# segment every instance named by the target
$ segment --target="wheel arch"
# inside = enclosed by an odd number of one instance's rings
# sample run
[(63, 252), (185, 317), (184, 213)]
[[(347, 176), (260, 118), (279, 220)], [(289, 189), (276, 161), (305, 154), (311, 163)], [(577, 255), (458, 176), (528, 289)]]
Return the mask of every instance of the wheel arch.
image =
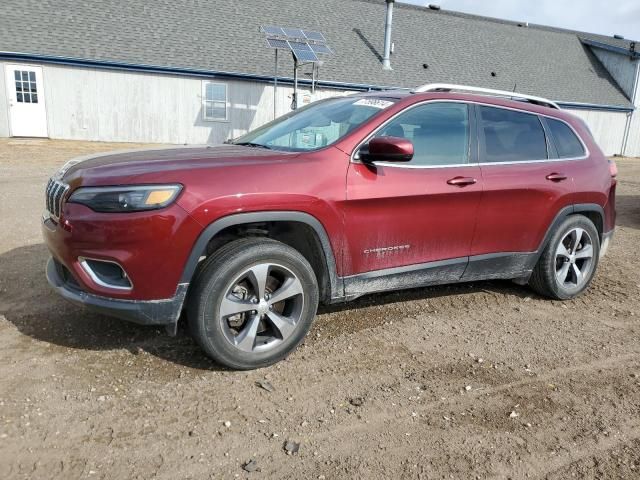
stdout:
[(574, 207), (573, 215), (579, 214), (584, 216), (590, 219), (594, 224), (598, 233), (599, 239), (601, 243), (602, 241), (604, 232), (605, 218), (605, 213), (604, 208), (599, 205), (595, 204), (579, 204)]
[(593, 222), (597, 229), (600, 241), (602, 241), (605, 217), (605, 213), (603, 207), (597, 204), (577, 204), (566, 206), (560, 210), (548, 228), (546, 233), (536, 253), (536, 261), (547, 246), (553, 233), (560, 224), (568, 217), (574, 215), (582, 215), (588, 218)]
[[(335, 257), (325, 228), (317, 218), (304, 212), (288, 211), (269, 211), (267, 212), (252, 212), (229, 215), (221, 218), (211, 223), (202, 231), (191, 250), (182, 274), (181, 283), (190, 283), (198, 267), (201, 257), (206, 255), (211, 243), (219, 238), (222, 245), (226, 241), (222, 238), (230, 229), (258, 224), (272, 224), (277, 225), (296, 224), (304, 226), (313, 235), (316, 245), (304, 245), (309, 248), (306, 253), (311, 252), (311, 256), (305, 255), (317, 272), (322, 301), (328, 303), (334, 302), (344, 297), (344, 292), (341, 279), (338, 277)], [(314, 259), (313, 252), (318, 250), (320, 259)], [(285, 242), (283, 242), (296, 247), (295, 242)]]

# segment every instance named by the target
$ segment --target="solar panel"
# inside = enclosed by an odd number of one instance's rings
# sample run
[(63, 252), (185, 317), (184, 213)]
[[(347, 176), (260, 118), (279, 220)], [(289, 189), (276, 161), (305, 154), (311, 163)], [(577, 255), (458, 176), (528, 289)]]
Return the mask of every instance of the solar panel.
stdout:
[(285, 34), (282, 28), (281, 27), (271, 26), (261, 26), (262, 30), (269, 35), (274, 35), (285, 36)]
[(311, 47), (305, 42), (289, 41), (289, 44), (292, 50), (307, 51), (312, 51)]
[(326, 42), (326, 40), (322, 33), (313, 31), (309, 31), (303, 30), (303, 33), (306, 38), (314, 41), (321, 42)]
[(304, 39), (305, 37), (302, 30), (301, 29), (291, 28), (282, 28), (283, 31), (286, 36), (291, 37), (297, 39)]
[(311, 49), (316, 53), (319, 54), (333, 54), (333, 52), (330, 48), (323, 44), (310, 44)]
[(285, 40), (278, 39), (272, 38), (267, 38), (267, 43), (269, 47), (279, 49), (284, 49), (289, 50), (290, 48), (288, 42)]
[(319, 61), (318, 57), (312, 50), (310, 46), (305, 42), (288, 41), (290, 47), (296, 57), (300, 61), (308, 61), (315, 62)]
[(326, 39), (322, 33), (315, 31), (310, 31), (294, 28), (271, 26), (261, 26), (261, 30), (266, 34), (266, 38), (267, 46), (271, 48), (292, 51), (298, 61), (307, 62), (319, 62), (318, 54), (331, 54), (335, 53), (326, 45)]
[(320, 60), (317, 56), (313, 51), (309, 50), (295, 50), (294, 48), (293, 53), (298, 60), (298, 61), (309, 62), (317, 62)]

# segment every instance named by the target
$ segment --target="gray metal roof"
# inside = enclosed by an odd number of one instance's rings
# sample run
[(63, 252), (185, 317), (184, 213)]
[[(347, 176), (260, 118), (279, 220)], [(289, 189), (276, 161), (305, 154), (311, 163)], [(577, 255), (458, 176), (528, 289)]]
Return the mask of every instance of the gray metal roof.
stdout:
[[(397, 4), (394, 16), (392, 71), (384, 71), (379, 60), (383, 45), (385, 10), (385, 0), (282, 0), (267, 2), (260, 0), (191, 0), (187, 2), (131, 0), (89, 1), (65, 0), (4, 0), (0, 5), (0, 52), (13, 52), (179, 68), (261, 75), (273, 74), (273, 52), (265, 47), (263, 34), (258, 31), (261, 24), (302, 27), (323, 32), (337, 55), (327, 58), (320, 70), (320, 80), (383, 86), (412, 87), (423, 83), (445, 82), (516, 91), (547, 97), (562, 102), (576, 102), (629, 107), (630, 102), (598, 60), (573, 32), (551, 29), (518, 27), (516, 23), (401, 4)], [(292, 62), (281, 54), (280, 75), (291, 76)]]

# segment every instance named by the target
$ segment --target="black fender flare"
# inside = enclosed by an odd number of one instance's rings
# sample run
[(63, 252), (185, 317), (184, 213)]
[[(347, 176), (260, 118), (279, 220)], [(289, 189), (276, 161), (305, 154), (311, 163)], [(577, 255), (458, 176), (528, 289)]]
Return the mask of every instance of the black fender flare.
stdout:
[[(559, 211), (548, 228), (543, 239), (534, 255), (532, 257), (530, 266), (532, 270), (537, 263), (540, 257), (547, 246), (553, 233), (556, 229), (568, 216), (581, 213), (594, 212), (600, 215), (603, 227), (605, 224), (605, 215), (604, 208), (597, 204), (585, 203), (587, 204), (575, 204), (566, 206)], [(606, 232), (598, 232), (602, 235)]]
[(190, 283), (195, 273), (200, 259), (206, 252), (207, 245), (217, 234), (228, 227), (261, 222), (296, 222), (305, 224), (313, 229), (319, 240), (324, 254), (330, 285), (330, 301), (338, 301), (344, 297), (344, 289), (342, 279), (338, 277), (335, 257), (325, 228), (317, 218), (307, 213), (294, 211), (261, 211), (236, 214), (222, 217), (208, 225), (201, 233), (192, 248), (183, 271), (180, 283)]

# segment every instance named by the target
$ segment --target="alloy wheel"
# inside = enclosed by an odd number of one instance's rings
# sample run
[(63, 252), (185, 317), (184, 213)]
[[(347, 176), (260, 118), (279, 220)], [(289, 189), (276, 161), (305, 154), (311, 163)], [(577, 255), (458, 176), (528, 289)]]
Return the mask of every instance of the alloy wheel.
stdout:
[(575, 289), (581, 287), (589, 278), (589, 273), (592, 267), (594, 251), (593, 244), (591, 237), (587, 231), (581, 228), (574, 228), (567, 232), (559, 243), (556, 252), (556, 264), (555, 268), (556, 280), (561, 287)]
[(260, 263), (247, 268), (230, 283), (220, 304), (219, 319), (225, 338), (235, 347), (245, 352), (263, 352), (275, 348), (292, 335), (301, 319), (305, 298), (303, 286), (299, 279), (290, 269), (276, 263)]

